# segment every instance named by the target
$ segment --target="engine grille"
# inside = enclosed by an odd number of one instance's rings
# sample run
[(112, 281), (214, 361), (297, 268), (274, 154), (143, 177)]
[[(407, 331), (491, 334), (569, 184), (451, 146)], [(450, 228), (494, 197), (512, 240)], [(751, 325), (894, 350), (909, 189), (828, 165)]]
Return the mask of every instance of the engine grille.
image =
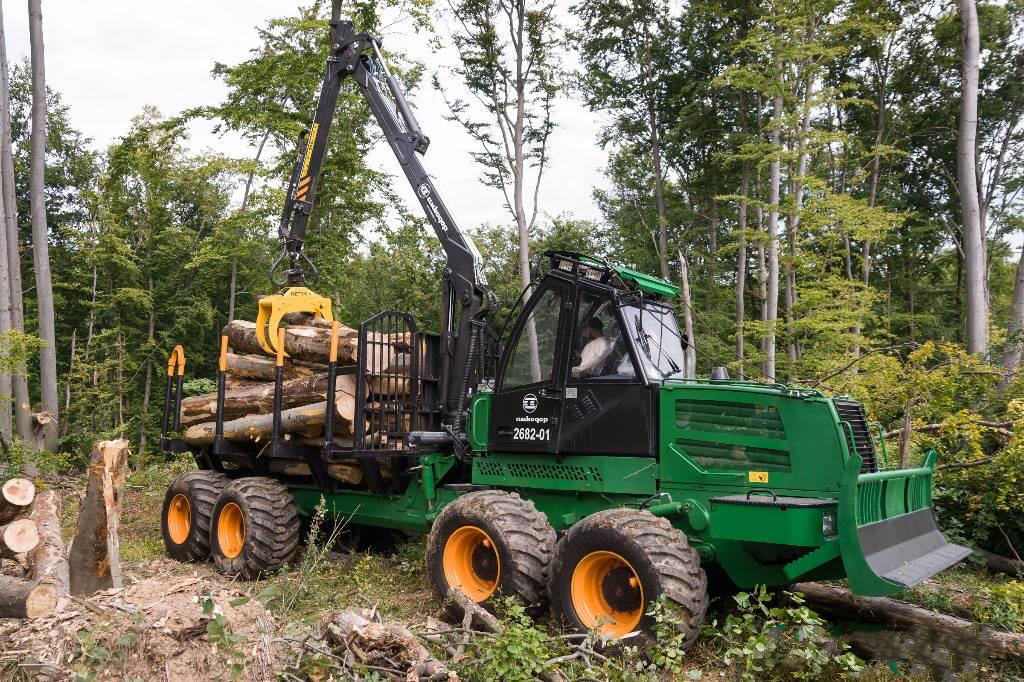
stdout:
[[(832, 400), (838, 413), (840, 420), (848, 423), (852, 429), (853, 441), (848, 445), (863, 459), (861, 473), (867, 473), (877, 471), (876, 451), (871, 436), (866, 415), (862, 406), (857, 402), (842, 400)], [(849, 431), (846, 435), (849, 439)]]

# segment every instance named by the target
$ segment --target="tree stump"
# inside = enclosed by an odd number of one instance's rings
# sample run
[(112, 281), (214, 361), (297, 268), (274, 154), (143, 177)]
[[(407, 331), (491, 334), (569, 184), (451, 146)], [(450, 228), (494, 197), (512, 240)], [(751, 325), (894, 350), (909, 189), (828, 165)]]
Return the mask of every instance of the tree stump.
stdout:
[(99, 441), (92, 450), (88, 474), (87, 492), (79, 511), (76, 533), (69, 553), (71, 594), (86, 596), (100, 590), (122, 586), (119, 553), (118, 527), (123, 484), (129, 451), (128, 441), (124, 440)]

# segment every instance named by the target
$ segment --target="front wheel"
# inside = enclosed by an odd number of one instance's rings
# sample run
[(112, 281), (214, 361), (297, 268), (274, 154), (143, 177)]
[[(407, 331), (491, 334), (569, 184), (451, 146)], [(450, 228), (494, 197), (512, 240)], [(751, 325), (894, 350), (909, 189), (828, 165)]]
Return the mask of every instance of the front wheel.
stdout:
[(248, 477), (235, 480), (223, 489), (213, 510), (210, 540), (214, 563), (223, 574), (244, 579), (255, 579), (284, 567), (294, 556), (299, 544), (301, 524), (292, 496), (284, 485), (275, 480), (259, 477)]
[(558, 544), (552, 564), (549, 594), (555, 615), (569, 626), (580, 631), (595, 630), (606, 636), (621, 637), (633, 631), (650, 629), (653, 620), (645, 614), (650, 604), (663, 594), (670, 601), (678, 617), (677, 626), (684, 635), (684, 646), (689, 647), (696, 639), (708, 605), (707, 579), (698, 554), (689, 544), (685, 535), (663, 518), (656, 517), (648, 512), (629, 509), (610, 509), (593, 514), (572, 526)]
[(446, 603), (449, 588), (461, 589), (472, 601), (483, 604), (499, 593), (519, 597), (530, 607), (536, 608), (544, 606), (548, 569), (556, 538), (555, 533), (544, 514), (538, 511), (532, 502), (522, 499), (518, 494), (495, 490), (470, 492), (459, 497), (443, 509), (433, 524), (427, 541), (426, 566), (433, 593), (439, 602)]

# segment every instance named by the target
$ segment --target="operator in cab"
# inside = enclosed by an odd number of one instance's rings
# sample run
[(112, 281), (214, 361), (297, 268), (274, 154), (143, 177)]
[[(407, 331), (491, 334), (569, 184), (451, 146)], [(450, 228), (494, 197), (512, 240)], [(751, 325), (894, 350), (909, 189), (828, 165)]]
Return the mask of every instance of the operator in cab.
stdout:
[(582, 351), (580, 364), (572, 368), (572, 376), (578, 377), (591, 375), (598, 371), (607, 358), (611, 343), (604, 333), (604, 326), (601, 320), (595, 316), (588, 320), (583, 332), (583, 338), (586, 343)]

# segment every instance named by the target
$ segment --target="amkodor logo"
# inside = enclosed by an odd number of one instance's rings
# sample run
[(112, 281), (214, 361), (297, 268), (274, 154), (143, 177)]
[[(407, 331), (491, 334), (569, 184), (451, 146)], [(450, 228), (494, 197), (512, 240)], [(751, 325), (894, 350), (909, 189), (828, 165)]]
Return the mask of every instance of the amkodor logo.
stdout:
[(419, 192), (422, 197), (426, 198), (430, 193), (430, 188), (426, 183), (422, 183), (419, 187)]
[(538, 399), (533, 393), (524, 395), (522, 403), (523, 410), (528, 414), (532, 414), (538, 407)]

